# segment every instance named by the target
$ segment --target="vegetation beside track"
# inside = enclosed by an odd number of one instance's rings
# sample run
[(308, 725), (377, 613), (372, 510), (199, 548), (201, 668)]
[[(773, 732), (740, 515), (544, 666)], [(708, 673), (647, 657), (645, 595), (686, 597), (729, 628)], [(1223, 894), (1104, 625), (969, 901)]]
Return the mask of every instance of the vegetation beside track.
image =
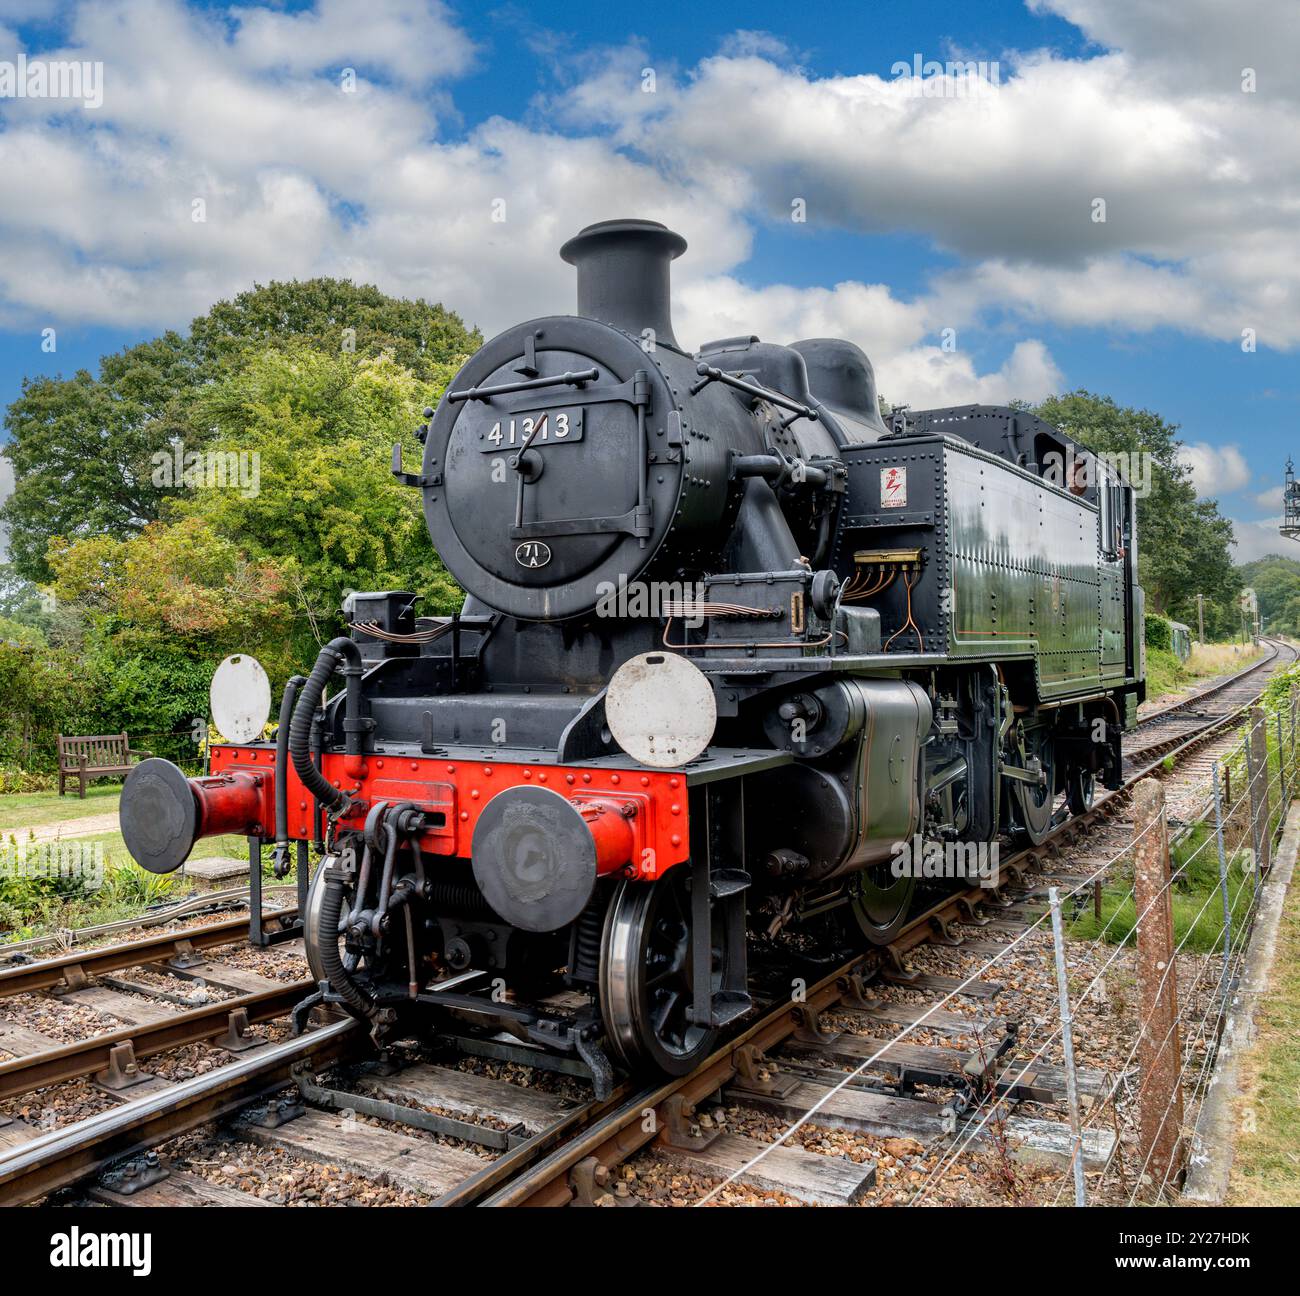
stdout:
[(1300, 1092), (1300, 937), (1300, 893), (1293, 885), (1285, 902), (1268, 994), (1261, 1000), (1256, 1014), (1256, 1043), (1244, 1059), (1240, 1075), (1241, 1095), (1238, 1101), (1239, 1138), (1229, 1183), (1228, 1205), (1300, 1206), (1300, 1123), (1296, 1119), (1297, 1096)]
[[(1184, 827), (1171, 826), (1172, 912), (1175, 944), (1191, 953), (1212, 953), (1221, 946), (1223, 926), (1219, 859), (1212, 802), (1205, 816)], [(1221, 761), (1221, 799), (1232, 928), (1238, 931), (1254, 900), (1253, 855), (1249, 821), (1247, 769), (1243, 744), (1248, 728), (1243, 723), (1236, 732), (1237, 744)], [(1266, 684), (1259, 702), (1265, 713), (1269, 801), (1268, 834), (1274, 839), (1287, 808), (1279, 794), (1284, 764), (1288, 802), (1300, 787), (1300, 756), (1291, 724), (1290, 698), (1300, 687), (1300, 665), (1277, 672)], [(1068, 934), (1083, 941), (1102, 939), (1109, 944), (1132, 943), (1136, 919), (1132, 867), (1127, 860), (1108, 872), (1101, 898), (1099, 918), (1090, 896), (1078, 898), (1083, 910), (1070, 925)], [(1278, 715), (1282, 718), (1279, 748)], [(1207, 801), (1214, 790), (1207, 785)]]
[[(1171, 868), (1177, 874), (1171, 894), (1174, 943), (1191, 953), (1212, 953), (1221, 947), (1223, 923), (1218, 856), (1212, 823), (1195, 825), (1183, 838), (1171, 846)], [(1111, 871), (1102, 892), (1100, 919), (1095, 915), (1090, 894), (1079, 898), (1085, 909), (1069, 927), (1070, 936), (1088, 942), (1100, 938), (1109, 944), (1134, 944), (1136, 912), (1131, 865)], [(1250, 876), (1251, 854), (1242, 846), (1228, 855), (1228, 884), (1234, 931), (1245, 921), (1253, 901), (1253, 883)]]
[[(0, 950), (6, 942), (19, 941), (61, 930), (96, 925), (139, 916), (151, 907), (181, 898), (189, 887), (181, 874), (154, 875), (140, 868), (130, 858), (120, 832), (112, 831), (39, 842), (31, 835), (34, 829), (110, 813), (117, 808), (121, 786), (92, 788), (86, 800), (49, 793), (17, 794), (0, 798)], [(36, 846), (102, 847), (103, 875), (98, 886), (82, 875), (57, 875), (58, 852), (37, 852)], [(244, 857), (248, 848), (245, 839), (237, 835), (203, 839), (196, 844), (193, 858)], [(269, 852), (264, 854), (263, 876), (268, 882), (279, 881), (271, 876)]]
[(1252, 644), (1226, 643), (1194, 644), (1189, 660), (1183, 663), (1169, 649), (1147, 647), (1147, 697), (1152, 703), (1208, 679), (1238, 671), (1263, 654), (1264, 648)]

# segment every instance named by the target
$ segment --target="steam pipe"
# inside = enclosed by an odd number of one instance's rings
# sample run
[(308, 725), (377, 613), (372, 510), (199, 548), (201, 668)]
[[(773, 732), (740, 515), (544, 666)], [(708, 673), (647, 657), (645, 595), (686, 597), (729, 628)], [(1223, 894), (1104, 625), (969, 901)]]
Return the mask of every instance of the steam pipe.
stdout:
[(275, 792), (276, 844), (273, 853), (273, 865), (277, 877), (287, 876), (289, 863), (288, 802), (287, 792), (289, 731), (298, 690), (306, 681), (302, 675), (294, 675), (287, 682), (283, 693), (276, 738)]
[(364, 761), (361, 754), (364, 723), (360, 715), (362, 662), (359, 648), (353, 640), (342, 636), (332, 640), (322, 648), (315, 664), (300, 692), (292, 717), (289, 733), (289, 749), (294, 768), (304, 786), (330, 811), (341, 812), (349, 803), (349, 794), (326, 780), (311, 759), (310, 747), (313, 721), (326, 685), (336, 669), (342, 669), (346, 683), (344, 718), (345, 750), (345, 769), (351, 777), (360, 777), (364, 770)]

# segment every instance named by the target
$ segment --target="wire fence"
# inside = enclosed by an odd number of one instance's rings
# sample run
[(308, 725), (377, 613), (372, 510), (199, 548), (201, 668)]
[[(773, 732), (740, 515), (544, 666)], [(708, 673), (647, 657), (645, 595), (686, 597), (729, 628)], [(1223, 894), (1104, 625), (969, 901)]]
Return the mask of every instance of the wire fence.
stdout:
[[(1127, 1046), (1109, 1068), (1109, 1090), (1083, 1114), (1071, 1101), (1071, 1156), (1045, 1201), (1080, 1205), (1169, 1199), (1181, 1183), (1201, 1119), (1226, 1017), (1232, 1008), (1273, 857), (1282, 834), (1297, 775), (1297, 696), (1292, 689), (1252, 712), (1236, 743), (1213, 762), (1206, 784), (1179, 798), (1176, 817), (1170, 813), (1160, 784), (1134, 796), (1133, 839), (1087, 879), (1052, 897), (1050, 913), (1100, 880), (1108, 893), (1110, 915), (1090, 940), (1055, 938), (1052, 951), (1064, 988), (1055, 1013), (1044, 1012), (1021, 1031), (1021, 1055), (1034, 1044), (1027, 1060), (1018, 1060), (1004, 1080), (1017, 1081), (1046, 1057), (1074, 1071), (1069, 1026), (1083, 1008), (1105, 994), (1106, 975), (1121, 964), (1140, 986), (1142, 1010), (1124, 1031)], [(988, 1091), (966, 1128), (911, 1199), (920, 1205), (975, 1138), (1008, 1110), (1004, 1083)], [(1104, 1162), (1084, 1174), (1085, 1140), (1089, 1132), (1107, 1128), (1114, 1136)], [(1154, 887), (1139, 871), (1143, 854), (1156, 869)], [(1218, 886), (1192, 886), (1217, 871)]]
[[(1055, 972), (1051, 998), (1038, 993), (1030, 1015), (1018, 1021), (1012, 1049), (988, 1066), (983, 1035), (975, 1031), (979, 1081), (941, 1110), (957, 1117), (909, 1188), (908, 1205), (936, 1204), (971, 1151), (991, 1153), (1007, 1164), (1007, 1183), (1016, 1179), (1017, 1116), (1057, 1119), (1068, 1134), (1060, 1169), (1036, 1175), (1028, 1197), (1045, 1204), (1118, 1204), (1173, 1199), (1181, 1185), (1202, 1118), (1226, 1018), (1231, 1010), (1300, 771), (1297, 765), (1300, 673), (1293, 673), (1250, 713), (1233, 743), (1218, 752), (1199, 782), (1181, 780), (1167, 805), (1164, 785), (1148, 778), (1132, 790), (1130, 837), (1087, 871), (1050, 888), (1047, 906), (1024, 929), (941, 996), (831, 1086), (748, 1162), (712, 1189), (701, 1205), (714, 1199), (807, 1125), (845, 1088), (865, 1086), (895, 1045), (916, 1036), (974, 985), (1032, 953)], [(1082, 1015), (1106, 1023), (1107, 1048), (1090, 1048), (1088, 1068), (1079, 1068), (1078, 1023)], [(1064, 1076), (1066, 1097), (1044, 1102), (1033, 1078), (1044, 1067)], [(1137, 997), (1137, 1012), (1117, 1009), (1109, 987), (1119, 982)]]

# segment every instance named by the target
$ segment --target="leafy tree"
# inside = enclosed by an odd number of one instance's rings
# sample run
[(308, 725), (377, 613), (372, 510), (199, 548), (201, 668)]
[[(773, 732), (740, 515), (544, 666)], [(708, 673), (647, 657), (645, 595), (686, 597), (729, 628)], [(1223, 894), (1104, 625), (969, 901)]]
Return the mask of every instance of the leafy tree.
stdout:
[(30, 770), (50, 770), (56, 768), (56, 736), (59, 732), (72, 733), (102, 732), (94, 724), (97, 672), (89, 668), (79, 654), (70, 649), (35, 643), (0, 632), (0, 696), (5, 700), (0, 709), (0, 783), (6, 766)]
[(193, 322), (190, 335), (201, 365), (212, 375), (239, 366), (249, 352), (271, 347), (293, 348), (304, 341), (330, 356), (351, 353), (362, 358), (388, 353), (421, 382), (437, 381), (448, 363), (461, 360), (482, 345), (481, 333), (467, 329), (460, 317), (439, 304), (390, 297), (373, 286), (325, 277), (305, 281), (275, 282), (253, 288), (217, 305)]
[(81, 369), (71, 378), (25, 379), (21, 396), (9, 406), (5, 421), (12, 438), (3, 451), (14, 465), (15, 489), (0, 514), (10, 526), (9, 546), (12, 566), (18, 575), (39, 583), (50, 579), (45, 550), (52, 536), (130, 535), (157, 517), (160, 495), (152, 483), (151, 456), (177, 439), (199, 440), (186, 412), (186, 398), (193, 395), (194, 371), (190, 344), (170, 331), (159, 338), (102, 358), (98, 378)]
[(33, 627), (42, 630), (49, 626), (50, 619), (49, 601), (37, 586), (21, 577), (10, 563), (0, 563), (0, 617), (10, 623)]
[[(194, 759), (194, 719), (206, 716), (208, 687), (213, 669), (223, 657), (237, 651), (256, 653), (275, 682), (283, 680), (296, 665), (288, 654), (289, 612), (284, 600), (284, 577), (279, 563), (248, 559), (237, 543), (216, 533), (202, 517), (187, 517), (173, 523), (156, 522), (126, 540), (103, 535), (73, 542), (54, 540), (49, 555), (59, 615), (51, 632), (50, 659), (74, 658), (79, 681), (90, 689), (73, 710), (91, 729), (72, 728), (66, 716), (59, 726), (65, 732), (127, 731), (154, 750), (181, 760)], [(52, 745), (52, 731), (42, 734), (42, 745)]]
[(1261, 613), (1266, 623), (1266, 629), (1300, 636), (1300, 561), (1277, 555), (1269, 555), (1241, 567), (1240, 573), (1245, 585), (1256, 590)]
[(1178, 428), (1152, 411), (1121, 407), (1112, 399), (1080, 390), (1044, 401), (1032, 411), (1095, 451), (1150, 455), (1150, 487), (1137, 500), (1139, 575), (1150, 610), (1196, 626), (1198, 592), (1207, 599), (1207, 634), (1231, 632), (1241, 578), (1232, 561), (1233, 534), (1231, 521), (1221, 516), (1215, 500), (1198, 500), (1188, 469), (1179, 459)]
[(29, 379), (5, 416), (11, 440), (2, 450), (14, 465), (15, 491), (0, 512), (10, 529), (10, 558), (16, 574), (31, 581), (48, 582), (47, 546), (53, 537), (130, 536), (158, 518), (168, 484), (155, 481), (155, 455), (179, 445), (187, 452), (206, 449), (213, 430), (199, 411), (201, 397), (270, 347), (295, 352), (305, 343), (331, 355), (363, 360), (389, 354), (411, 374), (418, 394), (413, 410), (434, 399), (452, 369), (481, 344), (481, 336), (442, 306), (388, 297), (374, 287), (323, 278), (256, 286), (194, 320), (187, 337), (173, 332), (102, 359), (97, 377), (82, 369), (70, 378)]
[(122, 541), (106, 535), (72, 543), (53, 541), (49, 557), (54, 574), (53, 590), (61, 606), (79, 611), (101, 637), (111, 637), (131, 648), (151, 651), (160, 644), (205, 656), (265, 644), (282, 640), (287, 618), (281, 607), (284, 581), (280, 565), (271, 560), (249, 561), (235, 542), (220, 535), (201, 517), (186, 517), (174, 523), (153, 523), (138, 536)]
[[(198, 490), (178, 499), (168, 514), (173, 517), (200, 517), (218, 534), (236, 539), (252, 559), (278, 561), (297, 620), (296, 651), (304, 658), (340, 627), (339, 608), (344, 593), (358, 589), (408, 588), (423, 595), (422, 610), (428, 614), (451, 611), (460, 602), (457, 589), (429, 543), (418, 492), (397, 484), (390, 471), (392, 445), (402, 441), (407, 461), (418, 461), (420, 449), (412, 433), (422, 403), (430, 396), (430, 380), (418, 380), (389, 357), (363, 358), (347, 354), (328, 355), (302, 344), (263, 351), (204, 393), (201, 415), (213, 429), (211, 447), (227, 453), (256, 455), (258, 491)], [(450, 379), (454, 367), (447, 363), (432, 381), (439, 390)]]

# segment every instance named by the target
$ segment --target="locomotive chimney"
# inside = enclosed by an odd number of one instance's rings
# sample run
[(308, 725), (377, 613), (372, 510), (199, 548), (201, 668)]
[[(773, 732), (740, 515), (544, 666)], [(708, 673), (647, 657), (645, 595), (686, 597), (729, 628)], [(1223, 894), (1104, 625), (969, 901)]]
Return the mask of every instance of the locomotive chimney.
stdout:
[(560, 256), (577, 268), (577, 314), (609, 323), (637, 335), (652, 329), (654, 340), (676, 347), (670, 312), (670, 262), (686, 250), (686, 240), (656, 221), (630, 219), (606, 221), (588, 226), (562, 246)]

